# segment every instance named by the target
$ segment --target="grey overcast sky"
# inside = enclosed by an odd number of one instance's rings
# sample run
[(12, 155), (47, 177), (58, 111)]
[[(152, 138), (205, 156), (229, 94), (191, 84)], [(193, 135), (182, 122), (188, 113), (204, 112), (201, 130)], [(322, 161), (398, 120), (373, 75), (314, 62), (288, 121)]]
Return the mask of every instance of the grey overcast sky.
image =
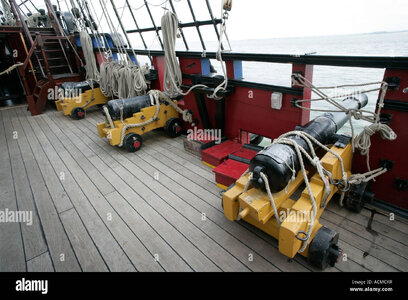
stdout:
[(290, 0), (286, 1), (264, 0), (235, 0), (233, 9), (231, 13), (229, 30), (231, 39), (256, 38), (293, 37), (362, 33), (382, 31), (391, 31), (408, 30), (408, 0), (341, 0), (337, 1), (329, 0)]
[[(233, 6), (228, 23), (228, 33), (231, 40), (258, 39), (288, 37), (296, 37), (363, 33), (383, 31), (393, 31), (408, 30), (408, 0), (341, 0), (337, 1), (329, 0), (233, 0)], [(129, 0), (140, 27), (151, 27), (152, 25), (146, 9), (143, 5), (144, 0)], [(186, 0), (173, 0), (180, 22), (191, 22), (192, 18)], [(204, 0), (191, 0), (197, 19), (202, 20), (208, 19), (209, 15)], [(170, 6), (163, 0), (148, 0), (153, 14), (157, 24), (160, 24), (160, 18), (163, 13), (163, 6)], [(135, 26), (129, 12), (125, 11), (121, 15), (126, 27), (132, 30)], [(220, 18), (222, 0), (209, 0), (215, 15)], [(192, 29), (190, 40), (199, 40), (194, 28), (186, 29), (187, 36)], [(120, 14), (125, 4), (125, 0), (114, 0)], [(89, 0), (96, 8), (97, 14), (101, 14), (99, 0)], [(108, 0), (102, 0), (108, 2), (108, 11), (114, 20), (114, 14)], [(37, 7), (44, 7), (42, 0), (33, 0)], [(68, 0), (59, 0), (63, 10)], [(106, 24), (102, 22), (103, 31), (108, 31)], [(215, 40), (214, 36), (208, 36), (208, 40)], [(206, 26), (212, 28), (207, 28), (213, 34), (212, 26)], [(52, 4), (58, 2), (56, 0), (52, 0)], [(145, 39), (149, 42), (149, 36)], [(154, 39), (154, 33), (151, 38)]]

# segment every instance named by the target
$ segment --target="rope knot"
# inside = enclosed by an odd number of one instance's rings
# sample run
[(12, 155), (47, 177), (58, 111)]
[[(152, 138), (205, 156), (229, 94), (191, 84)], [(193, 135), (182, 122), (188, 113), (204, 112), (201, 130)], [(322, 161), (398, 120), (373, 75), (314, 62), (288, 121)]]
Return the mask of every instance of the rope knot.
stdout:
[(362, 112), (358, 109), (347, 109), (344, 111), (346, 115), (348, 115), (352, 117), (356, 120), (360, 120), (364, 117)]

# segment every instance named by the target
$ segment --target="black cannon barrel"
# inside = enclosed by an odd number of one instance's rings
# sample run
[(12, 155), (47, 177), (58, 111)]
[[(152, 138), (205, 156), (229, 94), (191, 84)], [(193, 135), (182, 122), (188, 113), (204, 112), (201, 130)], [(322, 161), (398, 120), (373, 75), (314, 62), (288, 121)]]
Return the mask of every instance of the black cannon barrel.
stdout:
[[(251, 182), (254, 187), (260, 189), (265, 189), (265, 183), (259, 174), (262, 172), (268, 177), (268, 182), (272, 193), (278, 192), (284, 189), (287, 185), (292, 177), (292, 167), (293, 165), (297, 174), (301, 167), (299, 161), (296, 151), (293, 146), (282, 144), (274, 144), (259, 153), (250, 161), (250, 170), (253, 174), (253, 178)], [(326, 144), (331, 140), (334, 134), (343, 127), (348, 120), (348, 115), (343, 112), (336, 112), (334, 113), (326, 113), (314, 119), (304, 126), (295, 130), (304, 132), (315, 138), (321, 143)], [(348, 109), (359, 109), (365, 107), (369, 101), (365, 94), (361, 94), (354, 97), (349, 97), (342, 101), (341, 105)], [(288, 137), (295, 141), (310, 154), (311, 150), (305, 140), (295, 135)]]
[(138, 113), (142, 109), (153, 105), (152, 104), (151, 99), (149, 95), (143, 95), (137, 97), (125, 99), (120, 99), (108, 101), (107, 106), (110, 115), (113, 120), (120, 120), (121, 116), (121, 108), (123, 111), (123, 119), (127, 118), (132, 117), (134, 113)]

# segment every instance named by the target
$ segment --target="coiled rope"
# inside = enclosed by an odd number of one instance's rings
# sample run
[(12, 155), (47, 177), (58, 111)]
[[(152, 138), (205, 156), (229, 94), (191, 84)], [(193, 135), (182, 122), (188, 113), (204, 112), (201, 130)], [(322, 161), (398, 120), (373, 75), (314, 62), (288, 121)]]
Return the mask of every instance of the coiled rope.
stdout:
[(80, 39), (85, 60), (86, 63), (84, 67), (86, 71), (86, 79), (89, 80), (95, 80), (96, 82), (100, 82), (101, 77), (98, 69), (94, 52), (94, 49), (93, 42), (90, 36), (85, 30), (81, 30), (80, 35)]
[[(161, 20), (163, 37), (165, 56), (165, 64), (164, 91), (171, 97), (175, 97), (181, 94), (181, 95), (185, 96), (192, 92), (195, 89), (201, 87), (207, 88), (209, 87), (203, 84), (198, 84), (191, 87), (187, 92), (183, 93), (181, 89), (182, 77), (182, 73), (177, 58), (175, 49), (176, 39), (178, 35), (178, 27), (179, 21), (177, 15), (170, 11), (166, 11)], [(218, 49), (216, 57), (221, 64), (224, 76), (223, 82), (216, 87), (212, 95), (206, 97), (211, 98), (217, 100), (223, 99), (219, 94), (221, 91), (225, 91), (228, 85), (228, 81), (225, 64), (222, 58), (222, 42), (225, 35), (226, 37), (226, 21), (228, 17), (228, 12), (224, 8), (224, 1), (222, 6), (223, 22), (221, 26), (221, 32), (218, 44)]]

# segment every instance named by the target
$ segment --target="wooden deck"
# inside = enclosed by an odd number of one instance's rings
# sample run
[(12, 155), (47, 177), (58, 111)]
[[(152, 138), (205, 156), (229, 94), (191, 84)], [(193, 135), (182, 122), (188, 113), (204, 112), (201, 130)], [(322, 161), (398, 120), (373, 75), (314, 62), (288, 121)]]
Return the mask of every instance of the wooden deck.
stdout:
[[(220, 190), (215, 184), (212, 172), (199, 159), (184, 151), (181, 139), (169, 140), (160, 130), (145, 135), (145, 144), (141, 151), (132, 154), (110, 145), (98, 137), (95, 124), (103, 118), (98, 111), (90, 112), (85, 120), (74, 121), (51, 109), (42, 116), (31, 117), (24, 107), (0, 110), (0, 211), (33, 211), (33, 224), (29, 226), (21, 223), (0, 223), (0, 271), (155, 271), (273, 271), (315, 271), (301, 255), (290, 261), (279, 253), (276, 240), (245, 223), (227, 221), (222, 212)], [(387, 216), (375, 214), (371, 230), (367, 229), (371, 214), (367, 209), (357, 215), (340, 208), (334, 200), (321, 218), (321, 223), (340, 232), (340, 245), (348, 258), (326, 271), (408, 271), (408, 225), (405, 220), (390, 221)]]

